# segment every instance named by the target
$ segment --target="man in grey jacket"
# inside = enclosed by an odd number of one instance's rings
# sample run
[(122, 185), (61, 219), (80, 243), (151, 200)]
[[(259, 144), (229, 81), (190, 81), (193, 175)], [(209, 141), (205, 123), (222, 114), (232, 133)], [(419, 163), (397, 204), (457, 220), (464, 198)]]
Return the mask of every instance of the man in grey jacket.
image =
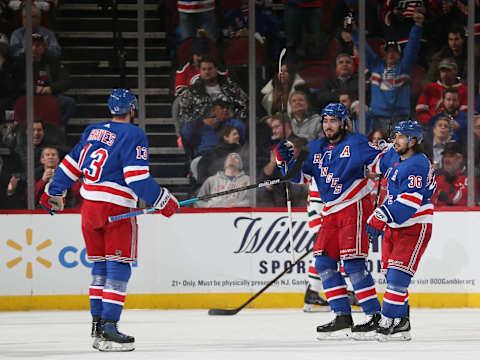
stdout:
[(317, 114), (310, 111), (310, 109), (306, 94), (300, 91), (294, 91), (289, 98), (289, 102), (291, 110), (290, 116), (292, 128), (295, 135), (306, 138), (309, 142), (323, 136), (321, 117)]
[[(206, 180), (201, 187), (198, 193), (198, 197), (210, 194), (242, 187), (246, 186), (250, 184), (250, 177), (244, 173), (241, 157), (238, 153), (230, 153), (227, 157), (224, 164), (224, 170), (217, 173)], [(249, 198), (247, 190), (238, 192), (223, 196), (216, 197), (206, 201), (199, 201), (195, 203), (195, 207), (203, 207), (207, 208), (218, 207), (246, 207), (250, 206)]]

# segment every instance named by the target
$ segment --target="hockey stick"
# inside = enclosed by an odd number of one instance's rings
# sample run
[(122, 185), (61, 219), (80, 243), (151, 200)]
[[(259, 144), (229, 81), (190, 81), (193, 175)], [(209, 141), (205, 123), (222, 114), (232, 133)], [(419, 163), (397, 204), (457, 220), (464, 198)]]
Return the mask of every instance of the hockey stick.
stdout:
[(290, 271), (302, 260), (313, 251), (313, 248), (304, 254), (296, 261), (287, 268), (281, 273), (278, 275), (250, 298), (244, 303), (238, 307), (234, 309), (223, 309), (213, 308), (208, 311), (208, 315), (235, 315), (253, 301), (272, 285), (285, 274)]
[[(242, 187), (197, 197), (179, 202), (179, 205), (182, 206), (199, 201), (205, 200), (238, 192), (253, 189), (260, 188), (271, 185), (274, 185), (292, 180), (299, 174), (303, 165), (309, 154), (308, 149), (302, 148), (295, 162), (288, 173), (281, 177), (274, 179), (264, 181)], [(112, 222), (125, 219), (139, 215), (146, 214), (159, 211), (159, 209), (151, 207), (151, 208), (142, 209), (119, 215), (108, 217), (109, 222)]]
[[(289, 239), (291, 252), (292, 262), (295, 263), (295, 255), (293, 247), (294, 247), (293, 228), (291, 206), (290, 187), (288, 183), (285, 186), (286, 198), (288, 218), (289, 232)], [(280, 81), (280, 85), (281, 97), (280, 96), (281, 103), (281, 107), (282, 111), (281, 112), (283, 131), (284, 138), (286, 139), (285, 125), (285, 121), (284, 98), (283, 87)], [(280, 55), (278, 65), (278, 71), (280, 75), (281, 69), (283, 57), (284, 57), (286, 52), (286, 48), (283, 48)], [(285, 173), (289, 172), (288, 171), (288, 166), (285, 162)]]

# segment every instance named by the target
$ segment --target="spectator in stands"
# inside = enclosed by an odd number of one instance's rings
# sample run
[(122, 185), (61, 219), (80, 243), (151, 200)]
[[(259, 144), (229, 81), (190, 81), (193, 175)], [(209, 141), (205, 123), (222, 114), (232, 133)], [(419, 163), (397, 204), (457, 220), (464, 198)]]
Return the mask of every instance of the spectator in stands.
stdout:
[(240, 154), (243, 162), (245, 171), (248, 171), (248, 146), (240, 144), (240, 135), (237, 129), (231, 125), (224, 125), (218, 133), (219, 142), (217, 146), (204, 154), (198, 164), (198, 177), (197, 182), (201, 184), (210, 176), (212, 176), (223, 168), (225, 160), (227, 155), (234, 152)]
[[(373, 119), (373, 129), (387, 129), (390, 122), (396, 123), (409, 119), (410, 109), (410, 89), (409, 80), (416, 62), (417, 57), (420, 46), (420, 38), (423, 25), (424, 17), (420, 12), (415, 12), (412, 17), (415, 23), (411, 29), (408, 43), (404, 50), (403, 55), (399, 45), (395, 42), (387, 42), (385, 48), (385, 60), (379, 58), (371, 48), (366, 43), (366, 65), (369, 69), (371, 73), (371, 98), (370, 109)], [(353, 29), (354, 29), (353, 36), (356, 48), (358, 48), (358, 33), (354, 24)]]
[[(440, 63), (446, 58), (452, 58), (455, 62), (457, 66), (457, 72), (464, 83), (467, 79), (467, 48), (465, 30), (463, 26), (459, 25), (454, 25), (448, 32), (448, 43), (442, 47), (443, 48), (433, 55), (429, 62), (429, 67), (427, 76), (431, 81), (435, 81), (438, 77), (438, 73), (440, 69)], [(478, 64), (479, 59), (478, 52), (475, 55), (475, 62)]]
[[(296, 63), (298, 57), (313, 58), (320, 58), (323, 53), (327, 38), (325, 31), (322, 26), (323, 20), (323, 0), (286, 0), (285, 4), (284, 13), (285, 32), (286, 40), (287, 55), (289, 63)], [(308, 32), (303, 35), (303, 29), (306, 25)], [(303, 37), (303, 46), (299, 47)]]
[[(200, 197), (206, 195), (237, 188), (244, 187), (250, 184), (250, 178), (243, 170), (243, 164), (240, 155), (236, 153), (230, 153), (225, 160), (224, 169), (213, 176), (209, 177), (203, 184), (200, 189), (197, 196)], [(249, 199), (250, 195), (248, 191), (240, 191), (229, 195), (221, 196), (204, 201), (199, 201), (193, 204), (196, 207), (205, 207), (209, 208), (216, 207), (247, 207), (251, 205)]]
[[(172, 118), (175, 123), (177, 138), (180, 138), (180, 133), (181, 125), (178, 118), (180, 103), (180, 97), (187, 88), (200, 78), (200, 63), (202, 59), (210, 54), (210, 46), (206, 30), (202, 29), (198, 29), (197, 36), (193, 39), (191, 48), (192, 54), (192, 58), (186, 63), (182, 65), (182, 68), (176, 71), (175, 80), (175, 85), (174, 94), (175, 98), (172, 104)], [(220, 75), (228, 76), (228, 72), (226, 71), (217, 70)]]
[[(451, 141), (462, 142), (466, 141), (467, 135), (467, 112), (459, 111), (460, 107), (459, 94), (457, 88), (447, 88), (444, 93), (444, 96), (441, 107), (443, 108), (443, 111), (430, 119), (428, 123), (430, 129), (436, 121), (437, 118), (443, 116), (449, 119), (450, 126), (451, 132), (450, 137)], [(465, 105), (464, 109), (467, 110)]]
[(293, 132), (298, 136), (306, 138), (309, 141), (323, 136), (322, 123), (320, 115), (311, 111), (308, 102), (306, 94), (300, 91), (295, 91), (290, 95), (289, 102), (289, 106), (291, 110), (290, 117)]
[(447, 93), (447, 89), (452, 89), (456, 91), (458, 95), (458, 103), (461, 111), (467, 111), (467, 87), (457, 80), (457, 66), (455, 62), (452, 58), (445, 58), (440, 62), (439, 67), (440, 78), (435, 82), (427, 84), (422, 91), (419, 97), (416, 108), (417, 120), (426, 125), (431, 117), (436, 115), (444, 111), (444, 97)]
[(358, 93), (358, 75), (354, 73), (354, 63), (352, 57), (346, 53), (341, 53), (336, 58), (336, 73), (337, 77), (333, 79), (328, 79), (316, 95), (317, 102), (321, 108), (325, 107), (328, 103), (337, 101), (339, 97), (340, 93), (348, 92), (352, 94)]
[(376, 130), (370, 133), (370, 134), (368, 137), (371, 142), (376, 145), (378, 145), (379, 144), (381, 140), (388, 141), (388, 139), (389, 135), (388, 135), (386, 130), (380, 129), (381, 130)]
[(305, 80), (298, 74), (294, 65), (290, 64), (283, 64), (281, 67), (280, 72), (262, 88), (261, 93), (262, 97), (261, 104), (267, 115), (272, 115), (278, 112), (286, 111), (291, 114), (291, 109), (288, 100), (291, 94), (295, 91), (301, 91), (307, 94), (307, 98), (314, 111), (317, 109), (316, 102), (314, 102), (310, 90), (306, 84)]
[[(346, 91), (344, 92), (340, 92), (338, 99), (334, 101), (339, 102), (343, 104), (348, 109), (349, 113), (349, 117), (347, 120), (348, 128), (353, 132), (359, 132), (359, 102), (355, 94)], [(367, 133), (369, 132), (372, 126), (372, 120), (370, 114), (368, 110), (368, 106), (366, 106), (366, 126), (365, 128)]]
[(464, 163), (464, 157), (459, 144), (453, 142), (446, 144), (443, 153), (442, 163), (443, 165), (437, 176), (437, 190), (433, 199), (432, 200), (434, 206), (466, 206), (468, 197), (467, 176), (466, 167)]
[[(32, 6), (32, 34), (35, 33), (42, 35), (42, 40), (46, 49), (48, 54), (57, 58), (61, 57), (61, 48), (55, 36), (54, 32), (40, 25), (41, 23), (41, 11), (34, 3)], [(17, 29), (11, 34), (10, 41), (10, 48), (13, 56), (21, 56), (25, 51), (24, 37), (25, 38), (26, 9), (22, 8), (23, 27)]]
[[(68, 149), (66, 146), (59, 143), (58, 138), (53, 132), (49, 131), (44, 123), (38, 119), (34, 119), (33, 126), (33, 135), (34, 157), (34, 168), (37, 169), (41, 164), (40, 160), (42, 149), (48, 145), (55, 145), (62, 153), (68, 153)], [(26, 173), (27, 169), (27, 157), (26, 134), (26, 128), (22, 126), (23, 134), (19, 130), (16, 148), (15, 150), (18, 154), (20, 158), (21, 166), (23, 172)]]
[[(38, 203), (42, 194), (43, 194), (45, 187), (52, 178), (60, 162), (60, 159), (58, 149), (52, 146), (45, 146), (42, 150), (40, 160), (41, 165), (36, 172), (35, 195), (35, 204), (39, 207)], [(78, 181), (73, 184), (68, 193), (66, 199), (66, 207), (72, 208), (80, 205), (82, 200), (80, 193), (81, 182)]]
[(433, 138), (431, 141), (427, 138), (424, 144), (424, 149), (426, 154), (429, 158), (433, 165), (437, 170), (441, 168), (442, 162), (443, 151), (447, 143), (451, 142), (451, 128), (449, 120), (446, 116), (439, 116), (436, 120), (433, 126)]
[(247, 107), (248, 97), (241, 88), (227, 77), (218, 73), (218, 68), (215, 60), (210, 57), (204, 56), (200, 62), (200, 78), (193, 84), (187, 88), (181, 96), (180, 105), (179, 121), (181, 125), (191, 122), (197, 121), (202, 121), (205, 117), (205, 115), (210, 113), (214, 101), (219, 98), (227, 102), (231, 106), (232, 116), (244, 122), (247, 118)]
[[(76, 106), (75, 101), (72, 97), (61, 94), (70, 88), (71, 82), (70, 77), (68, 72), (58, 59), (46, 51), (46, 45), (45, 38), (40, 33), (32, 33), (32, 40), (33, 73), (34, 89), (35, 95), (50, 96), (54, 96), (58, 101), (60, 105), (62, 117), (62, 122), (63, 126), (67, 126), (68, 120), (74, 115)], [(21, 85), (19, 92), (24, 95), (26, 94), (25, 63), (25, 56), (23, 55), (19, 58), (15, 73), (15, 79), (17, 83)]]
[(6, 0), (0, 0), (0, 33), (8, 33), (10, 29), (10, 23), (8, 7), (8, 1)]
[(25, 207), (25, 200), (22, 194), (23, 193), (21, 184), (21, 180), (18, 177), (8, 173), (4, 168), (4, 162), (2, 156), (0, 156), (0, 209), (16, 209)]
[(179, 42), (190, 37), (194, 37), (197, 32), (197, 30), (202, 28), (207, 30), (209, 38), (216, 42), (217, 34), (215, 6), (215, 1), (207, 0), (177, 0), (177, 7), (179, 18), (179, 25), (178, 29), (179, 33)]
[(0, 123), (2, 123), (6, 120), (5, 117), (5, 110), (13, 110), (14, 104), (16, 97), (16, 85), (13, 79), (14, 67), (14, 62), (8, 51), (8, 40), (6, 35), (0, 33), (0, 104)]
[[(357, 21), (358, 21), (358, 0), (342, 0), (337, 2), (333, 15), (332, 23), (339, 26), (335, 29), (334, 29), (336, 37), (340, 44), (340, 52), (354, 56), (354, 49), (353, 40), (350, 33), (351, 29), (351, 23)], [(365, 11), (366, 17), (365, 26), (366, 24), (366, 36), (369, 37), (382, 36), (383, 33), (377, 16), (376, 3), (378, 1), (372, 0), (363, 0), (362, 5), (364, 3), (366, 7)], [(346, 24), (344, 19), (348, 19)]]

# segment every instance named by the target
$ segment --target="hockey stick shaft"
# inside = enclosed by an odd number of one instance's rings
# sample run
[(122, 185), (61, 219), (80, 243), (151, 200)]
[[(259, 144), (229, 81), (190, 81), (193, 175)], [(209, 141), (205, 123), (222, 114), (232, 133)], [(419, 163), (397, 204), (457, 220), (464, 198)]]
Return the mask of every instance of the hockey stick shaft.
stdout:
[[(290, 170), (285, 176), (274, 179), (264, 181), (242, 187), (205, 195), (178, 202), (180, 206), (182, 206), (203, 200), (209, 200), (209, 199), (234, 193), (252, 189), (261, 188), (267, 186), (274, 185), (292, 180), (299, 174), (304, 162), (309, 155), (309, 151), (305, 149), (302, 149), (296, 161)], [(146, 214), (158, 211), (160, 210), (156, 208), (146, 208), (119, 215), (109, 217), (109, 222), (117, 221), (140, 215)]]
[(238, 307), (234, 309), (210, 309), (208, 313), (210, 315), (234, 315), (236, 314), (252, 302), (265, 291), (270, 287), (284, 275), (291, 270), (301, 261), (314, 250), (312, 249), (305, 253), (287, 268), (267, 284), (244, 303)]

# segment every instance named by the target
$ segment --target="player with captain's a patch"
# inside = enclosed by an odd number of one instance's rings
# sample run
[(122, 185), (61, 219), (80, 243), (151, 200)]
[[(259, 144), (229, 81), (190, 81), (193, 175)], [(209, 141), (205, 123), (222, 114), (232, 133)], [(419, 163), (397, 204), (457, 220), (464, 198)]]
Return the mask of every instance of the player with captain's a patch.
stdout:
[[(376, 327), (380, 318), (380, 305), (377, 297), (373, 279), (366, 267), (369, 244), (368, 237), (365, 231), (365, 223), (372, 210), (372, 203), (369, 195), (373, 187), (373, 183), (365, 174), (365, 167), (373, 166), (382, 152), (380, 148), (370, 143), (365, 135), (349, 133), (346, 128), (348, 112), (345, 106), (339, 103), (331, 103), (322, 110), (322, 129), (326, 137), (314, 140), (307, 145), (311, 153), (304, 164), (300, 173), (292, 182), (304, 183), (313, 177), (317, 185), (319, 196), (324, 202), (322, 210), (323, 222), (318, 232), (314, 246), (315, 266), (322, 283), (326, 297), (335, 316), (332, 322), (317, 327), (318, 339), (342, 338), (360, 335)], [(339, 260), (343, 260), (344, 272), (349, 276), (362, 310), (370, 317), (366, 323), (353, 326), (350, 303), (347, 294), (347, 286), (343, 277), (338, 270)], [(283, 139), (276, 148), (277, 162), (282, 168), (286, 162), (291, 167), (293, 160), (291, 145)]]
[(417, 269), (420, 260), (432, 235), (433, 206), (430, 200), (436, 189), (434, 170), (429, 160), (422, 152), (421, 144), (423, 137), (423, 129), (421, 125), (411, 120), (398, 123), (394, 128), (395, 136), (393, 146), (381, 156), (372, 169), (375, 173), (383, 173), (388, 180), (387, 195), (382, 205), (373, 211), (367, 222), (366, 230), (370, 237), (375, 238), (383, 234), (382, 251), (382, 265), (386, 274), (387, 286), (383, 301), (382, 318), (376, 331), (378, 339), (382, 341), (393, 340), (410, 340), (410, 321), (408, 311), (408, 286)]

